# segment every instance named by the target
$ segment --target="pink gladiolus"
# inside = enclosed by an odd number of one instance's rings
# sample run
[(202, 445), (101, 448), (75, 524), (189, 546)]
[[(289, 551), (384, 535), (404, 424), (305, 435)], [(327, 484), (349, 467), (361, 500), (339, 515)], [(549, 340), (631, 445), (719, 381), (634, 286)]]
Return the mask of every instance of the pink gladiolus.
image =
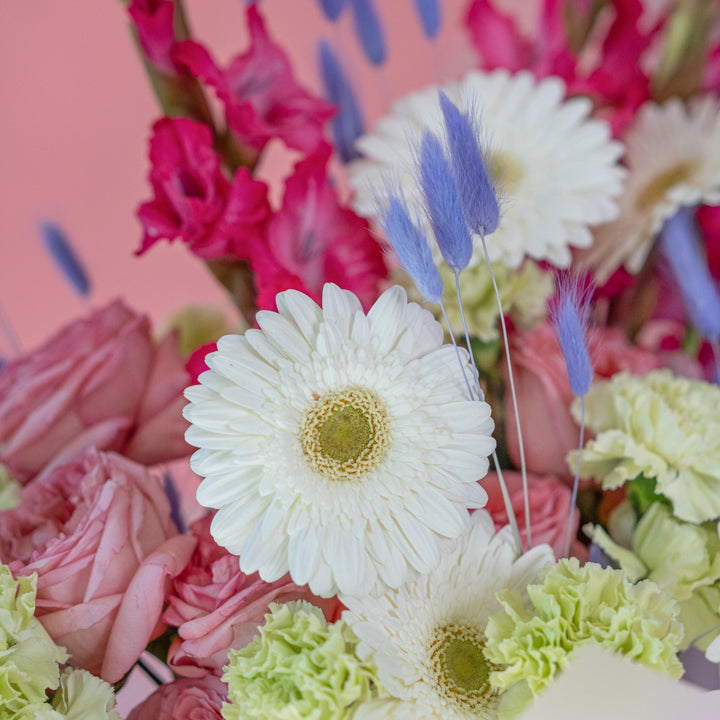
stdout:
[(129, 714), (128, 720), (222, 720), (221, 708), (227, 697), (227, 686), (217, 677), (211, 675), (200, 678), (182, 678), (161, 686)]
[(320, 599), (311, 594), (306, 586), (301, 587), (294, 584), (288, 575), (273, 583), (263, 582), (257, 574), (245, 575), (240, 571), (238, 559), (216, 544), (210, 534), (210, 516), (193, 524), (192, 530), (199, 542), (187, 567), (173, 582), (168, 600), (169, 606), (163, 617), (165, 622), (178, 628), (179, 638), (173, 642), (168, 655), (169, 664), (177, 674), (185, 676), (199, 676), (209, 673), (220, 674), (223, 666), (227, 663), (229, 650), (244, 647), (256, 635), (258, 626), (262, 624), (270, 602), (285, 602), (302, 599), (321, 607), (330, 622), (338, 619), (342, 607), (336, 599)]
[(170, 335), (158, 345), (153, 342), (148, 318), (134, 313), (118, 300), (89, 316), (67, 326), (38, 350), (8, 364), (0, 375), (0, 461), (8, 466), (19, 481), (26, 482), (41, 472), (68, 460), (87, 447), (112, 450), (149, 465), (188, 455), (191, 450), (183, 439), (187, 424), (180, 416), (184, 401), (182, 391), (190, 381), (178, 352), (176, 335)]
[[(639, 23), (643, 10), (641, 0), (614, 0), (606, 11), (612, 14), (600, 13), (582, 49), (576, 54), (569, 45), (563, 13), (574, 3), (567, 4), (561, 0), (542, 0), (536, 28), (529, 33), (520, 29), (518, 18), (500, 10), (492, 0), (475, 0), (468, 11), (466, 23), (485, 69), (504, 67), (512, 71), (529, 68), (539, 79), (552, 75), (561, 77), (566, 83), (568, 96), (584, 95), (592, 98), (598, 114), (609, 122), (616, 137), (628, 126), (639, 106), (649, 98), (649, 79), (642, 70), (640, 60), (661, 26), (659, 22), (647, 31), (641, 30)], [(575, 10), (582, 18), (587, 9), (578, 6)]]
[(70, 652), (72, 666), (84, 668), (110, 683), (118, 682), (134, 664), (152, 637), (162, 630), (160, 618), (166, 595), (166, 579), (180, 573), (188, 562), (196, 542), (192, 536), (179, 534), (171, 519), (169, 502), (158, 479), (147, 472), (146, 468), (117, 455), (90, 451), (71, 463), (58, 467), (44, 478), (38, 478), (22, 489), (20, 507), (0, 514), (0, 555), (16, 576), (38, 573), (36, 615), (54, 640)]
[[(523, 69), (531, 69), (539, 79), (551, 75), (559, 76), (568, 81), (575, 73), (575, 60), (569, 48), (562, 16), (563, 0), (546, 0), (542, 5), (538, 20), (537, 27), (533, 28), (532, 37), (522, 32), (517, 18), (503, 12), (490, 0), (475, 0), (469, 8), (466, 20), (474, 46), (481, 57), (482, 67), (488, 69), (505, 68), (513, 72)], [(527, 12), (526, 8), (517, 7), (519, 12)]]
[[(552, 547), (557, 557), (561, 556), (564, 551), (566, 525), (570, 510), (571, 490), (555, 476), (546, 476), (528, 475), (528, 484), (532, 539), (534, 544), (546, 543)], [(491, 515), (498, 529), (509, 523), (496, 472), (491, 472), (480, 482), (488, 494), (488, 502), (485, 508)], [(527, 542), (524, 513), (524, 499), (521, 473), (506, 470), (503, 475), (519, 527), (522, 544)], [(583, 544), (576, 540), (571, 546), (571, 554), (582, 559), (587, 558), (587, 552)], [(576, 536), (580, 518), (580, 511), (576, 508), (574, 514), (572, 537)]]
[(347, 208), (339, 205), (336, 193), (327, 178), (327, 165), (331, 152), (330, 146), (324, 142), (319, 151), (297, 163), (292, 176), (287, 180), (282, 208), (273, 215), (268, 223), (264, 240), (255, 242), (250, 260), (255, 276), (259, 307), (270, 310), (277, 291), (291, 287), (304, 291), (318, 301), (325, 282), (333, 282), (357, 295), (366, 308), (373, 303), (379, 293), (379, 283), (387, 274), (380, 246), (371, 235), (366, 221)]
[(160, 239), (172, 240), (179, 238), (186, 243), (194, 254), (207, 260), (226, 257), (247, 258), (249, 239), (261, 232), (269, 212), (266, 184), (253, 179), (245, 167), (238, 170), (232, 183), (223, 174), (218, 155), (214, 152), (212, 132), (206, 125), (186, 118), (164, 118), (155, 123), (150, 144), (150, 158), (152, 166), (149, 178), (155, 195), (154, 199), (139, 206), (138, 215), (144, 229), (144, 238), (137, 254), (141, 254)]
[(171, 49), (175, 42), (175, 36), (173, 27), (175, 3), (171, 0), (132, 0), (128, 8), (128, 12), (134, 24), (140, 44), (145, 55), (150, 63), (163, 72), (169, 75), (175, 74), (175, 68), (171, 56)]
[(271, 138), (278, 137), (290, 147), (308, 153), (314, 151), (323, 140), (324, 125), (334, 111), (332, 106), (304, 90), (295, 80), (290, 63), (285, 53), (267, 34), (262, 16), (254, 4), (247, 9), (247, 19), (251, 42), (247, 52), (234, 58), (226, 70), (221, 70), (206, 49), (195, 41), (186, 41), (176, 46), (172, 55), (178, 64), (213, 88), (224, 105), (229, 127), (242, 143), (259, 151)]

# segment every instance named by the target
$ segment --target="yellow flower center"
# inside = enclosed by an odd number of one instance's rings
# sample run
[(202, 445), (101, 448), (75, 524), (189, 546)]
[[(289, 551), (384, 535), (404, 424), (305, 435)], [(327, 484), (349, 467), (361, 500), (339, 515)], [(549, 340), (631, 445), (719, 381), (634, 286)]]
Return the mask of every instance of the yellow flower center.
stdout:
[(665, 198), (668, 191), (678, 184), (688, 181), (697, 171), (698, 162), (691, 160), (679, 162), (679, 163), (663, 171), (651, 179), (638, 194), (635, 203), (636, 209), (641, 212), (645, 211)]
[(305, 459), (314, 470), (332, 480), (348, 480), (359, 479), (375, 468), (385, 458), (389, 444), (389, 423), (385, 407), (375, 394), (364, 388), (353, 387), (331, 392), (318, 399), (308, 412), (300, 432), (300, 442)]
[(437, 628), (430, 644), (430, 656), (437, 689), (444, 698), (474, 712), (490, 707), (497, 697), (497, 692), (489, 683), (490, 673), (500, 668), (486, 659), (484, 651), (485, 637), (481, 631), (463, 625), (449, 624)]
[(496, 186), (501, 193), (512, 193), (516, 188), (523, 177), (523, 171), (521, 163), (516, 160), (513, 156), (497, 151), (490, 153), (488, 167), (492, 169), (493, 180)]

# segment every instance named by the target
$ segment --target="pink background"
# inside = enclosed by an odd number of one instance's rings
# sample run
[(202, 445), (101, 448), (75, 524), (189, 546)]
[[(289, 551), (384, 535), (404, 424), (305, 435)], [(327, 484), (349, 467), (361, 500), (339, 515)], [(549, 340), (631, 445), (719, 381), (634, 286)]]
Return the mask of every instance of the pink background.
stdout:
[[(94, 308), (119, 295), (134, 308), (151, 314), (159, 330), (170, 313), (191, 303), (210, 302), (227, 307), (224, 294), (203, 266), (179, 244), (158, 244), (140, 259), (133, 256), (141, 235), (134, 212), (139, 202), (148, 198), (146, 149), (149, 129), (158, 111), (129, 36), (124, 5), (118, 0), (36, 0), (0, 3), (0, 94), (3, 110), (0, 114), (0, 216), (2, 220), (0, 279), (0, 303), (26, 350), (35, 347), (67, 321), (86, 312), (88, 301), (79, 298), (45, 253), (36, 224), (41, 218), (57, 221), (66, 231), (86, 265), (93, 287), (89, 302)], [(343, 52), (343, 60), (362, 87), (363, 108), (368, 122), (387, 110), (393, 97), (433, 81), (457, 76), (473, 58), (459, 20), (467, 3), (463, 0), (445, 0), (443, 30), (436, 47), (423, 38), (412, 0), (377, 0), (386, 33), (389, 61), (381, 70), (368, 66), (354, 37), (348, 8), (336, 26), (324, 21), (315, 0), (264, 0), (260, 5), (272, 35), (290, 51), (298, 75), (307, 87), (317, 90), (316, 39), (322, 35)], [(245, 49), (244, 4), (238, 0), (187, 0), (187, 10), (195, 36), (207, 44), (222, 62)], [(261, 172), (278, 179), (288, 164), (271, 160)], [(13, 355), (6, 336), (0, 333), (0, 357)]]

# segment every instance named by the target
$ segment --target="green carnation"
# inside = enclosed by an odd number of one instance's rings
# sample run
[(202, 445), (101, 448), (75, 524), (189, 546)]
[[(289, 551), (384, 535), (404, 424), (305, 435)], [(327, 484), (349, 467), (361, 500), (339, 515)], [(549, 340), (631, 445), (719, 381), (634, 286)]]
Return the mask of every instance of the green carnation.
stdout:
[(222, 680), (228, 684), (230, 704), (225, 704), (221, 713), (226, 720), (274, 718), (278, 720), (308, 718), (315, 720), (332, 720), (345, 718), (353, 705), (384, 695), (377, 682), (375, 667), (371, 662), (360, 662), (355, 652), (358, 640), (344, 620), (329, 625), (320, 610), (308, 603), (301, 601), (284, 604), (273, 603), (258, 636), (242, 650), (231, 651)]
[(683, 649), (696, 639), (703, 636), (698, 645), (703, 650), (715, 636), (708, 632), (720, 624), (720, 540), (716, 523), (692, 524), (676, 519), (667, 505), (657, 502), (652, 504), (637, 524), (633, 533), (631, 550), (614, 543), (601, 528), (588, 527), (587, 531), (601, 548), (619, 564), (631, 581), (647, 578), (678, 600), (680, 607), (679, 619), (685, 630)]
[[(552, 274), (541, 270), (533, 260), (526, 260), (520, 269), (511, 269), (498, 262), (492, 264), (504, 312), (510, 315), (517, 326), (527, 331), (544, 318), (546, 301), (553, 292)], [(460, 286), (466, 320), (470, 334), (487, 342), (499, 338), (497, 323), (499, 315), (498, 305), (487, 264), (483, 262), (463, 271), (460, 276)], [(445, 263), (440, 263), (439, 268), (445, 287), (444, 299), (451, 326), (456, 335), (462, 335), (463, 328), (455, 284), (455, 275)]]
[[(720, 517), (720, 388), (708, 383), (675, 377), (669, 370), (658, 370), (639, 377), (619, 372), (608, 381), (595, 384), (586, 397), (586, 426), (597, 435), (583, 448), (581, 477), (601, 480), (604, 489), (614, 489), (641, 475), (656, 480), (656, 492), (671, 500), (677, 517), (690, 522), (699, 523)], [(573, 469), (577, 456), (576, 451), (569, 455), (568, 460)], [(580, 406), (575, 404), (572, 411), (579, 418)]]
[(67, 659), (66, 655), (53, 641), (38, 620), (34, 617), (37, 575), (14, 579), (7, 566), (0, 564), (0, 720), (21, 717), (30, 717), (47, 702), (46, 689), (55, 690), (59, 684), (59, 664)]
[(676, 619), (679, 609), (675, 601), (649, 580), (632, 586), (622, 571), (602, 567), (594, 563), (588, 563), (581, 567), (575, 557), (561, 560), (548, 571), (542, 584), (529, 585), (527, 591), (533, 610), (526, 608), (517, 592), (502, 593), (498, 596), (505, 612), (491, 617), (486, 630), (487, 641), (486, 656), (493, 662), (504, 667), (491, 675), (491, 685), (503, 691), (521, 683), (534, 695), (540, 693), (570, 662), (576, 650), (584, 645), (593, 644), (622, 654), (633, 660), (678, 679), (682, 674), (682, 666), (676, 656), (683, 634), (683, 627)]

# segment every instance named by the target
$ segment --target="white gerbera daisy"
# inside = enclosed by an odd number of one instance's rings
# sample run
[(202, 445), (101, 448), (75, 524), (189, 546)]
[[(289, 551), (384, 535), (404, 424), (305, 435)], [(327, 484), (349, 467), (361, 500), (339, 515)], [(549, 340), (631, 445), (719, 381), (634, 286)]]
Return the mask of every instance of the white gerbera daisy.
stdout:
[[(528, 71), (512, 75), (503, 69), (490, 72), (472, 71), (461, 81), (441, 88), (461, 110), (470, 109), (478, 111), (502, 202), (502, 217), (498, 229), (486, 239), (491, 260), (501, 260), (512, 269), (518, 267), (526, 256), (567, 268), (571, 261), (570, 247), (588, 247), (593, 240), (588, 226), (612, 220), (617, 214), (616, 197), (621, 193), (624, 171), (617, 163), (623, 147), (610, 139), (609, 126), (602, 120), (587, 120), (593, 106), (587, 98), (564, 99), (565, 85), (558, 77), (537, 81)], [(358, 213), (370, 217), (377, 213), (377, 202), (386, 187), (385, 177), (390, 170), (400, 183), (406, 199), (419, 217), (421, 194), (414, 168), (414, 148), (424, 130), (438, 131), (443, 126), (437, 86), (404, 97), (394, 104), (393, 114), (380, 120), (375, 130), (356, 141), (365, 158), (352, 164), (350, 182), (356, 190), (354, 205)], [(483, 255), (478, 235), (472, 263), (478, 264)]]
[(476, 511), (471, 517), (471, 529), (430, 573), (420, 576), (396, 590), (388, 590), (380, 597), (357, 598), (340, 596), (348, 610), (343, 616), (360, 640), (357, 651), (361, 659), (372, 658), (378, 669), (378, 679), (396, 701), (385, 700), (359, 708), (355, 718), (413, 718), (417, 720), (446, 720), (478, 718), (494, 718), (499, 696), (489, 683), (490, 672), (498, 668), (485, 658), (485, 627), (490, 616), (502, 609), (495, 594), (509, 588), (525, 595), (527, 585), (535, 581), (540, 570), (555, 559), (548, 545), (537, 546), (520, 557), (508, 526), (495, 535), (492, 518), (484, 511)]
[(187, 389), (188, 442), (200, 448), (192, 457), (192, 470), (205, 477), (196, 494), (201, 504), (219, 509), (211, 528), (216, 541), (238, 556), (244, 573), (258, 571), (264, 580), (273, 581), (289, 571), (296, 584), (308, 584), (317, 595), (330, 596), (340, 591), (357, 595), (398, 586), (415, 572), (427, 572), (439, 559), (442, 539), (458, 537), (469, 525), (468, 510), (484, 505), (488, 496), (477, 481), (486, 474), (494, 426), (487, 403), (468, 400), (453, 346), (443, 346), (443, 330), (429, 312), (408, 301), (404, 290), (397, 286), (385, 292), (365, 316), (355, 295), (328, 283), (323, 290), (323, 309), (298, 291), (287, 291), (277, 296), (278, 313), (258, 312), (259, 329), (221, 339), (206, 361), (210, 370), (200, 376), (201, 385)]
[(654, 239), (666, 220), (673, 216), (681, 207), (699, 204), (716, 204), (720, 202), (720, 106), (716, 97), (705, 96), (687, 105), (674, 97), (660, 105), (650, 102), (642, 106), (634, 123), (624, 138), (627, 150), (626, 162), (630, 175), (620, 203), (620, 215), (614, 222), (600, 226), (597, 230), (595, 244), (581, 256), (581, 264), (592, 267), (599, 282), (603, 282), (622, 264), (632, 273), (639, 272), (652, 246)]

